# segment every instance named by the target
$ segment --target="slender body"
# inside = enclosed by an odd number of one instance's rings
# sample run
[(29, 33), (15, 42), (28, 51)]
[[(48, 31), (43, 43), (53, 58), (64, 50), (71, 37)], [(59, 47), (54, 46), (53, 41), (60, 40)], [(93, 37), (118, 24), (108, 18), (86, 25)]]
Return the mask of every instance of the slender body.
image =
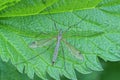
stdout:
[(54, 64), (57, 58), (60, 45), (60, 44), (62, 37), (62, 30), (60, 30), (58, 35), (57, 38), (57, 42), (56, 47), (55, 47), (53, 56), (52, 61), (52, 66)]

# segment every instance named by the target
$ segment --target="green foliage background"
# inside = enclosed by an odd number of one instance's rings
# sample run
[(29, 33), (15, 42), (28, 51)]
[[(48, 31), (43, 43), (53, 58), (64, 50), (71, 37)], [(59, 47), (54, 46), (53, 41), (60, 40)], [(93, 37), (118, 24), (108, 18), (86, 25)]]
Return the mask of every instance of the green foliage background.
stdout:
[[(29, 78), (25, 75), (23, 75), (15, 71), (17, 70), (22, 73), (24, 72), (26, 74), (32, 79), (33, 79), (35, 73), (37, 76), (34, 78), (39, 80), (38, 76), (43, 79), (48, 79), (53, 78), (57, 80), (60, 80), (61, 76), (65, 75), (64, 76), (70, 79), (76, 80), (78, 78), (75, 73), (78, 72), (83, 73), (81, 74), (78, 73), (82, 78), (83, 74), (87, 74), (96, 71), (102, 71), (103, 69), (100, 62), (99, 61), (98, 57), (99, 57), (105, 61), (120, 61), (120, 5), (120, 1), (118, 0), (62, 0), (45, 0), (45, 5), (42, 0), (0, 0), (0, 57), (2, 61), (1, 62), (1, 75), (3, 79), (6, 78), (2, 75), (4, 72), (4, 64), (10, 67), (7, 68), (13, 68), (14, 69), (9, 72), (13, 71), (14, 75), (19, 75), (23, 77), (17, 77), (20, 79), (24, 78), (29, 80)], [(56, 39), (53, 37), (57, 37), (58, 32), (55, 27), (54, 23), (56, 23), (57, 28), (59, 29), (66, 30), (70, 25), (74, 26), (67, 32), (63, 35), (63, 39), (79, 51), (80, 51), (84, 58), (84, 61), (79, 60), (75, 58), (72, 54), (75, 54), (70, 51), (69, 50), (69, 46), (63, 42), (61, 42), (63, 45), (65, 56), (65, 61), (62, 54), (63, 53), (62, 49), (62, 45), (60, 48), (59, 55), (56, 62), (54, 66), (51, 66), (51, 61), (56, 43)], [(36, 48), (37, 49), (32, 49), (28, 46), (35, 40), (39, 40), (41, 44), (42, 47)], [(92, 75), (97, 77), (102, 73), (92, 73)], [(46, 40), (50, 40), (50, 41), (47, 45), (43, 46), (45, 41), (48, 41)], [(81, 21), (84, 17), (85, 18), (80, 24), (76, 25), (73, 25)], [(32, 57), (37, 56), (35, 55), (40, 55), (33, 59)], [(11, 63), (3, 63), (9, 61)], [(49, 51), (47, 48), (50, 47)], [(64, 66), (64, 61), (66, 65)], [(84, 75), (87, 76), (88, 77), (89, 75)], [(14, 65), (15, 67), (11, 66)], [(63, 67), (66, 67), (66, 71), (65, 68)], [(15, 77), (10, 77), (13, 78)]]
[[(120, 78), (119, 73), (120, 75), (120, 67), (119, 69), (120, 65), (120, 62), (107, 62), (107, 63), (102, 61), (102, 66), (103, 64), (104, 71), (100, 72), (93, 72), (89, 74), (81, 74), (77, 72), (76, 72), (78, 80), (119, 80)], [(34, 79), (30, 79), (29, 77), (26, 76), (28, 75), (18, 72), (18, 70), (16, 70), (16, 69), (10, 62), (6, 63), (0, 60), (0, 79), (3, 80), (43, 80), (35, 75)], [(61, 80), (70, 80), (64, 77), (61, 77)], [(49, 80), (53, 80), (49, 75), (48, 76)]]

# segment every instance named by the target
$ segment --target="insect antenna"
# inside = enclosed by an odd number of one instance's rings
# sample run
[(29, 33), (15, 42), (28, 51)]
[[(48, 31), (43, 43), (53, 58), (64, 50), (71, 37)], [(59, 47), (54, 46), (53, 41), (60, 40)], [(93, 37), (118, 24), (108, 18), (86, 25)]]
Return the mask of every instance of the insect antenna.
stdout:
[[(47, 9), (46, 0), (42, 0), (43, 4), (45, 5), (46, 9), (48, 12), (50, 16), (50, 20), (51, 18), (53, 21), (55, 20), (53, 19), (52, 19), (52, 15), (49, 9), (48, 7)], [(55, 27), (55, 30), (59, 31), (57, 27), (56, 28), (56, 24), (54, 21), (54, 23)]]

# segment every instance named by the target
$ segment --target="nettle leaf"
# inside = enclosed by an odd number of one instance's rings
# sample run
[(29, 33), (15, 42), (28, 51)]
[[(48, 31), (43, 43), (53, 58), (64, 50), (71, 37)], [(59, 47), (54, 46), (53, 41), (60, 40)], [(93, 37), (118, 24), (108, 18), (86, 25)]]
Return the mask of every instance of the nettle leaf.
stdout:
[[(103, 70), (99, 61), (98, 56), (106, 61), (119, 61), (120, 59), (120, 16), (119, 18), (120, 14), (119, 15), (120, 9), (119, 0), (113, 0), (115, 1), (109, 0), (110, 1), (102, 0), (104, 1), (98, 0), (92, 1), (86, 0), (82, 1), (78, 0), (75, 1), (71, 0), (51, 0), (46, 1), (30, 0), (21, 0), (16, 4), (5, 9), (0, 11), (0, 55), (3, 61), (6, 61), (11, 60), (12, 63), (22, 74), (23, 70), (30, 78), (33, 78), (35, 73), (38, 76), (43, 79), (47, 79), (46, 73), (47, 74), (48, 74), (53, 78), (57, 80), (60, 80), (60, 76), (63, 75), (68, 78), (71, 79), (76, 79), (76, 75), (74, 70), (76, 70), (80, 72), (80, 73), (87, 74), (93, 71), (99, 71)], [(52, 60), (54, 52), (57, 42), (57, 38), (60, 30), (64, 31), (67, 30), (62, 36), (61, 44), (59, 50), (57, 60), (56, 60), (54, 65), (52, 65)], [(74, 56), (77, 51), (80, 55), (83, 60), (79, 59), (75, 56)], [(70, 25), (72, 25), (71, 27), (70, 29)]]

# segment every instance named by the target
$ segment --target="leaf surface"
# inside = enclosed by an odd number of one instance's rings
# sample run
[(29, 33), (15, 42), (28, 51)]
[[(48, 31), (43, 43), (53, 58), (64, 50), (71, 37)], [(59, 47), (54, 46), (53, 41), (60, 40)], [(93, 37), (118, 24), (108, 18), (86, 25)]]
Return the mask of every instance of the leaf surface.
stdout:
[[(46, 73), (50, 74), (49, 75), (55, 79), (60, 80), (59, 76), (63, 75), (70, 79), (76, 79), (76, 75), (74, 69), (75, 69), (81, 73), (86, 74), (87, 74), (93, 71), (99, 71), (103, 70), (99, 61), (98, 56), (106, 61), (119, 61), (120, 59), (120, 17), (119, 19), (120, 14), (119, 13), (120, 9), (119, 0), (113, 0), (115, 1), (109, 0), (110, 1), (102, 0), (104, 1), (99, 0), (95, 0), (95, 2), (86, 0), (82, 1), (65, 0), (51, 0), (54, 2), (46, 1), (44, 5), (40, 0), (40, 4), (34, 0), (29, 1), (29, 0), (23, 1), (25, 0), (22, 0), (17, 3), (18, 5), (11, 6), (5, 9), (0, 11), (0, 55), (3, 61), (6, 61), (11, 60), (12, 64), (21, 72), (25, 71), (30, 78), (33, 78), (35, 72), (39, 77), (43, 79), (47, 79)], [(60, 46), (59, 53), (57, 60), (54, 66), (51, 65), (51, 61), (53, 56), (53, 54), (57, 41), (57, 36), (60, 29), (64, 30), (63, 31), (68, 29), (70, 25), (73, 25), (67, 32), (64, 33), (62, 37), (64, 40), (80, 52), (84, 58), (84, 60), (80, 60), (71, 54), (70, 55), (71, 52), (66, 44), (62, 41), (60, 42), (63, 46), (63, 50), (62, 51), (62, 46)], [(41, 44), (41, 46), (37, 48), (34, 49), (29, 46), (32, 42), (37, 41), (39, 41), (42, 40), (39, 44)], [(44, 45), (45, 41), (49, 41), (50, 40), (46, 45)], [(82, 19), (86, 16), (87, 16), (84, 20)], [(76, 25), (74, 25), (76, 23), (80, 23)], [(35, 7), (33, 6), (36, 5)], [(56, 28), (55, 26), (56, 23)]]

